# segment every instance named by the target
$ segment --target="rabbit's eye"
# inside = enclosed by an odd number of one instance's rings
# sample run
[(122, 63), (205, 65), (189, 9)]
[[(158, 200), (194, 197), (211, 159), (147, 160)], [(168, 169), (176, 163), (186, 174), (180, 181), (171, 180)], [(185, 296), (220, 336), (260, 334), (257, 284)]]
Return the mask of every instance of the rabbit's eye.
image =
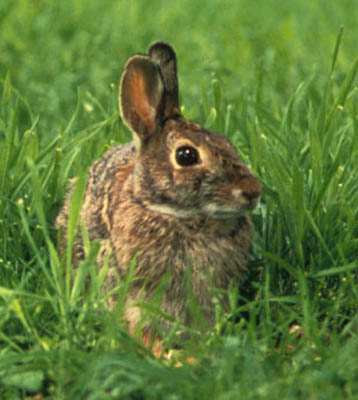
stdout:
[(176, 148), (176, 153), (175, 155), (177, 163), (181, 166), (191, 166), (198, 163), (199, 159), (199, 155), (197, 150), (194, 148), (190, 146), (182, 146), (177, 149)]

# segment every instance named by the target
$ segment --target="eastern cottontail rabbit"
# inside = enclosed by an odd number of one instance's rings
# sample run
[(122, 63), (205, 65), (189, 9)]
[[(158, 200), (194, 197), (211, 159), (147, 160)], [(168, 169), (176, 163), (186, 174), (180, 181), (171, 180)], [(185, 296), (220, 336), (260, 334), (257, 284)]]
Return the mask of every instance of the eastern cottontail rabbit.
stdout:
[[(157, 42), (149, 48), (149, 55), (134, 55), (127, 61), (121, 80), (119, 94), (120, 111), (124, 121), (133, 133), (133, 142), (110, 150), (90, 168), (81, 217), (91, 239), (101, 242), (99, 265), (111, 253), (110, 267), (105, 289), (109, 290), (118, 284), (118, 279), (127, 273), (131, 260), (136, 256), (135, 278), (128, 292), (126, 307), (126, 316), (131, 326), (135, 326), (140, 318), (140, 309), (134, 306), (136, 302), (149, 300), (165, 275), (167, 280), (161, 299), (161, 309), (191, 326), (196, 324), (189, 310), (188, 298), (195, 299), (209, 325), (214, 324), (213, 288), (224, 289), (239, 282), (246, 265), (253, 229), (247, 212), (255, 208), (261, 191), (261, 185), (248, 168), (239, 158), (229, 141), (219, 134), (206, 130), (197, 124), (186, 120), (181, 115), (178, 98), (178, 87), (175, 52), (168, 44)], [(62, 228), (65, 243), (70, 194), (57, 220), (57, 226)], [(84, 250), (79, 237), (74, 256), (76, 264), (83, 256)]]

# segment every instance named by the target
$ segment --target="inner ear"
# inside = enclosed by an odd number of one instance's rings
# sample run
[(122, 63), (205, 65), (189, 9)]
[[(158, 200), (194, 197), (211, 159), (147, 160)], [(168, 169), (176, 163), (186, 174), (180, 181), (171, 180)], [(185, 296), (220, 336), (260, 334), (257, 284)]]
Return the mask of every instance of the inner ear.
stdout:
[(146, 141), (157, 129), (161, 119), (164, 87), (158, 66), (148, 56), (135, 55), (127, 63), (122, 76), (119, 93), (120, 109), (123, 119), (130, 129), (137, 135), (140, 142)]

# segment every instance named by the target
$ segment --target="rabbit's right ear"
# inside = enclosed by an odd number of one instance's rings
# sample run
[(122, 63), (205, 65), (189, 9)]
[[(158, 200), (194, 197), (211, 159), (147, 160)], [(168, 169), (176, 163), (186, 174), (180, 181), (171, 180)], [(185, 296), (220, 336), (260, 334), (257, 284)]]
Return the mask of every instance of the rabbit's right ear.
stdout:
[(156, 130), (160, 122), (163, 110), (163, 103), (164, 85), (160, 74), (158, 65), (148, 57), (143, 55), (135, 55), (127, 61), (121, 80), (119, 95), (120, 111), (123, 119), (130, 129), (133, 131), (135, 140), (137, 146), (141, 146), (148, 141), (151, 136)]

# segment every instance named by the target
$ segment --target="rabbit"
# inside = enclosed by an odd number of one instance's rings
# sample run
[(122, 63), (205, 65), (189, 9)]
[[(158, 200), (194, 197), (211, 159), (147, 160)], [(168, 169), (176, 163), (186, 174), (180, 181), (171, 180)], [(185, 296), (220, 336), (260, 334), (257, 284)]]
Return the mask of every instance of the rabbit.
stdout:
[[(133, 142), (112, 148), (90, 167), (80, 218), (88, 233), (90, 240), (101, 242), (97, 261), (99, 269), (109, 257), (109, 267), (104, 288), (106, 292), (114, 288), (128, 272), (133, 258), (135, 262), (132, 281), (127, 294), (125, 316), (132, 328), (141, 321), (141, 310), (137, 303), (149, 301), (165, 277), (165, 284), (161, 294), (160, 309), (188, 327), (197, 327), (197, 318), (188, 305), (192, 299), (201, 311), (205, 325), (211, 328), (215, 323), (215, 300), (231, 286), (239, 284), (245, 270), (253, 234), (253, 225), (247, 213), (256, 207), (261, 193), (261, 184), (241, 160), (228, 140), (220, 134), (209, 131), (194, 122), (189, 122), (182, 116), (179, 101), (176, 54), (171, 46), (163, 42), (156, 42), (149, 49), (149, 54), (135, 54), (126, 62), (119, 86), (119, 106), (121, 117), (133, 134)], [(62, 232), (62, 248), (66, 242), (66, 231), (71, 195), (71, 188), (57, 220), (57, 226)], [(84, 256), (84, 247), (80, 237), (76, 240), (73, 263), (77, 264)], [(227, 308), (228, 302), (224, 294), (222, 304)], [(112, 307), (117, 300), (112, 296)]]

